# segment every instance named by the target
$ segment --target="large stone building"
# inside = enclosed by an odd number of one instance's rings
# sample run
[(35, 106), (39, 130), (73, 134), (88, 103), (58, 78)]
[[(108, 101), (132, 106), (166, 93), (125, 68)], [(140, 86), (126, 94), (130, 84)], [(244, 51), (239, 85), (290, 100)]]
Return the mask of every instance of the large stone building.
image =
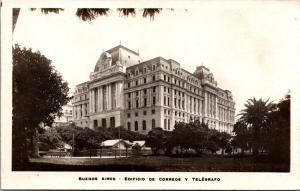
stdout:
[(160, 127), (166, 130), (173, 130), (175, 123), (179, 121), (185, 122), (198, 119), (205, 122), (211, 128), (231, 133), (233, 129), (235, 110), (235, 104), (230, 91), (219, 88), (212, 74), (209, 69), (203, 66), (198, 66), (193, 74), (182, 68), (179, 63), (171, 59), (168, 60), (161, 57), (154, 58), (147, 61), (143, 61), (138, 53), (120, 45), (101, 54), (99, 59), (96, 64), (94, 71), (90, 75), (90, 81), (77, 85), (74, 95), (73, 104), (73, 120), (78, 126), (94, 128), (103, 127), (113, 127), (122, 126), (130, 130), (145, 134), (155, 127)]

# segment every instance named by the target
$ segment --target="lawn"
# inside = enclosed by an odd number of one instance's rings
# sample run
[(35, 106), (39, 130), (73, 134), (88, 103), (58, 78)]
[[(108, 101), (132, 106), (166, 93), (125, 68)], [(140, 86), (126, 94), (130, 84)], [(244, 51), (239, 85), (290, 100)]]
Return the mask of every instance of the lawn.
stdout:
[(19, 170), (48, 171), (166, 171), (189, 172), (289, 172), (289, 165), (284, 163), (264, 162), (259, 162), (250, 156), (246, 157), (230, 157), (211, 155), (206, 155), (202, 157), (193, 157), (185, 158), (162, 156), (144, 156), (112, 159), (104, 158), (46, 158), (30, 159), (30, 164), (22, 169)]

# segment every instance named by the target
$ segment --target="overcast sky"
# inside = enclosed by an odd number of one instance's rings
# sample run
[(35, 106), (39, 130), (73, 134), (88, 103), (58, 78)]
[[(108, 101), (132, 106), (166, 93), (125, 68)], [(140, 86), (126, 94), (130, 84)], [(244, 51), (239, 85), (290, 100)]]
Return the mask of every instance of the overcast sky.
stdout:
[(299, 4), (294, 1), (271, 1), (263, 3), (259, 1), (246, 2), (228, 1), (222, 2), (217, 1), (213, 3), (203, 3), (201, 7), (185, 9), (164, 10), (151, 21), (142, 17), (139, 11), (135, 17), (123, 17), (114, 9), (106, 16), (99, 17), (90, 23), (79, 20), (75, 15), (75, 9), (65, 9), (63, 13), (43, 15), (38, 11), (33, 12), (26, 8), (22, 8), (13, 36), (13, 42), (39, 51), (53, 61), (53, 65), (62, 75), (64, 80), (68, 82), (72, 93), (76, 84), (87, 81), (103, 49), (109, 49), (120, 44), (139, 52), (144, 61), (154, 57), (161, 56), (167, 59), (171, 58), (179, 62), (184, 69), (193, 72), (197, 66), (202, 64), (210, 69), (218, 83), (219, 87), (232, 91), (236, 104), (237, 113), (241, 110), (247, 99), (254, 97), (270, 98), (276, 101), (284, 96), (291, 87), (291, 83), (298, 71), (300, 46), (299, 29)]

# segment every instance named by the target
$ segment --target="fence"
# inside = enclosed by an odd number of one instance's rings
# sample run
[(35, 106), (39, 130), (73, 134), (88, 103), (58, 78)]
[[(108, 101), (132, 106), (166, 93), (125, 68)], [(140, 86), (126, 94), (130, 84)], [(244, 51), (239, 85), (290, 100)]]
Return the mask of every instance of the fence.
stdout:
[[(138, 156), (142, 156), (151, 155), (153, 151), (149, 150), (142, 150), (138, 152), (135, 152), (131, 149), (126, 149), (128, 150), (122, 149), (124, 150), (112, 149), (91, 149), (89, 150), (75, 151), (73, 156), (76, 157), (100, 157), (98, 158), (107, 157), (115, 157), (113, 158), (121, 157)], [(43, 156), (54, 157), (70, 157), (72, 156), (72, 152), (68, 151), (61, 151), (51, 150), (46, 152), (45, 153), (44, 151)]]

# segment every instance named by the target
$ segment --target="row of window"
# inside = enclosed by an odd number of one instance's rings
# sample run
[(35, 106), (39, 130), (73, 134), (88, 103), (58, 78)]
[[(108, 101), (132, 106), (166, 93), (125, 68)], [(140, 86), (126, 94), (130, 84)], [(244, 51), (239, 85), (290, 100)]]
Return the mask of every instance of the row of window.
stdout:
[[(128, 109), (131, 109), (133, 107), (137, 108), (140, 107), (147, 107), (147, 98), (144, 98), (143, 104), (144, 102), (143, 106), (139, 104), (141, 103), (139, 102), (138, 98), (135, 102), (135, 106), (132, 106), (132, 102), (130, 101), (128, 101)], [(154, 96), (152, 96), (152, 104), (150, 104), (154, 106), (156, 103), (156, 97)]]
[[(115, 117), (110, 117), (110, 127), (113, 127), (111, 128), (115, 127)], [(106, 128), (107, 127), (106, 118), (102, 118), (101, 121), (101, 127)], [(95, 128), (99, 127), (98, 122), (98, 120), (94, 120), (93, 122), (94, 128)]]
[(88, 113), (88, 104), (81, 104), (74, 107), (74, 118), (76, 119), (80, 118), (84, 115), (87, 115)]
[[(139, 112), (137, 111), (135, 112), (133, 113), (135, 113), (135, 117), (138, 117), (139, 116)], [(127, 114), (127, 118), (130, 118), (131, 117), (131, 113), (129, 111)], [(145, 109), (143, 112), (143, 115), (147, 115), (147, 111)], [(151, 114), (155, 114), (155, 109), (152, 109), (151, 112)]]
[[(146, 120), (143, 120), (142, 123), (142, 130), (147, 130), (147, 125)], [(137, 131), (139, 130), (139, 123), (140, 122), (136, 121), (134, 123), (134, 130)], [(156, 128), (155, 127), (155, 119), (152, 119), (151, 122), (152, 129)], [(130, 132), (131, 130), (131, 122), (128, 122), (127, 124), (127, 128)]]
[[(147, 72), (147, 67), (144, 67), (143, 70), (143, 72), (140, 72), (138, 68), (135, 70), (134, 74), (133, 74), (129, 71), (127, 72), (126, 77), (129, 78), (133, 75), (135, 76), (137, 76), (141, 74), (146, 74)], [(152, 70), (148, 70), (151, 71), (155, 71), (156, 70), (156, 66), (154, 63), (152, 66)]]
[[(155, 86), (150, 89), (152, 89), (152, 93), (155, 93), (156, 91), (156, 86)], [(143, 91), (144, 95), (147, 95), (147, 89), (145, 89), (140, 91)], [(130, 100), (131, 97), (131, 94), (133, 93), (128, 93), (127, 96)], [(135, 96), (139, 96), (139, 91), (136, 91), (135, 94)]]
[[(129, 88), (134, 85), (133, 84), (134, 82), (135, 86), (137, 86), (141, 84), (146, 84), (147, 82), (147, 77), (143, 77), (141, 81), (141, 79), (137, 79), (134, 81), (132, 81), (127, 83), (127, 88)], [(156, 76), (154, 74), (152, 77), (152, 81), (155, 81), (156, 80)]]

